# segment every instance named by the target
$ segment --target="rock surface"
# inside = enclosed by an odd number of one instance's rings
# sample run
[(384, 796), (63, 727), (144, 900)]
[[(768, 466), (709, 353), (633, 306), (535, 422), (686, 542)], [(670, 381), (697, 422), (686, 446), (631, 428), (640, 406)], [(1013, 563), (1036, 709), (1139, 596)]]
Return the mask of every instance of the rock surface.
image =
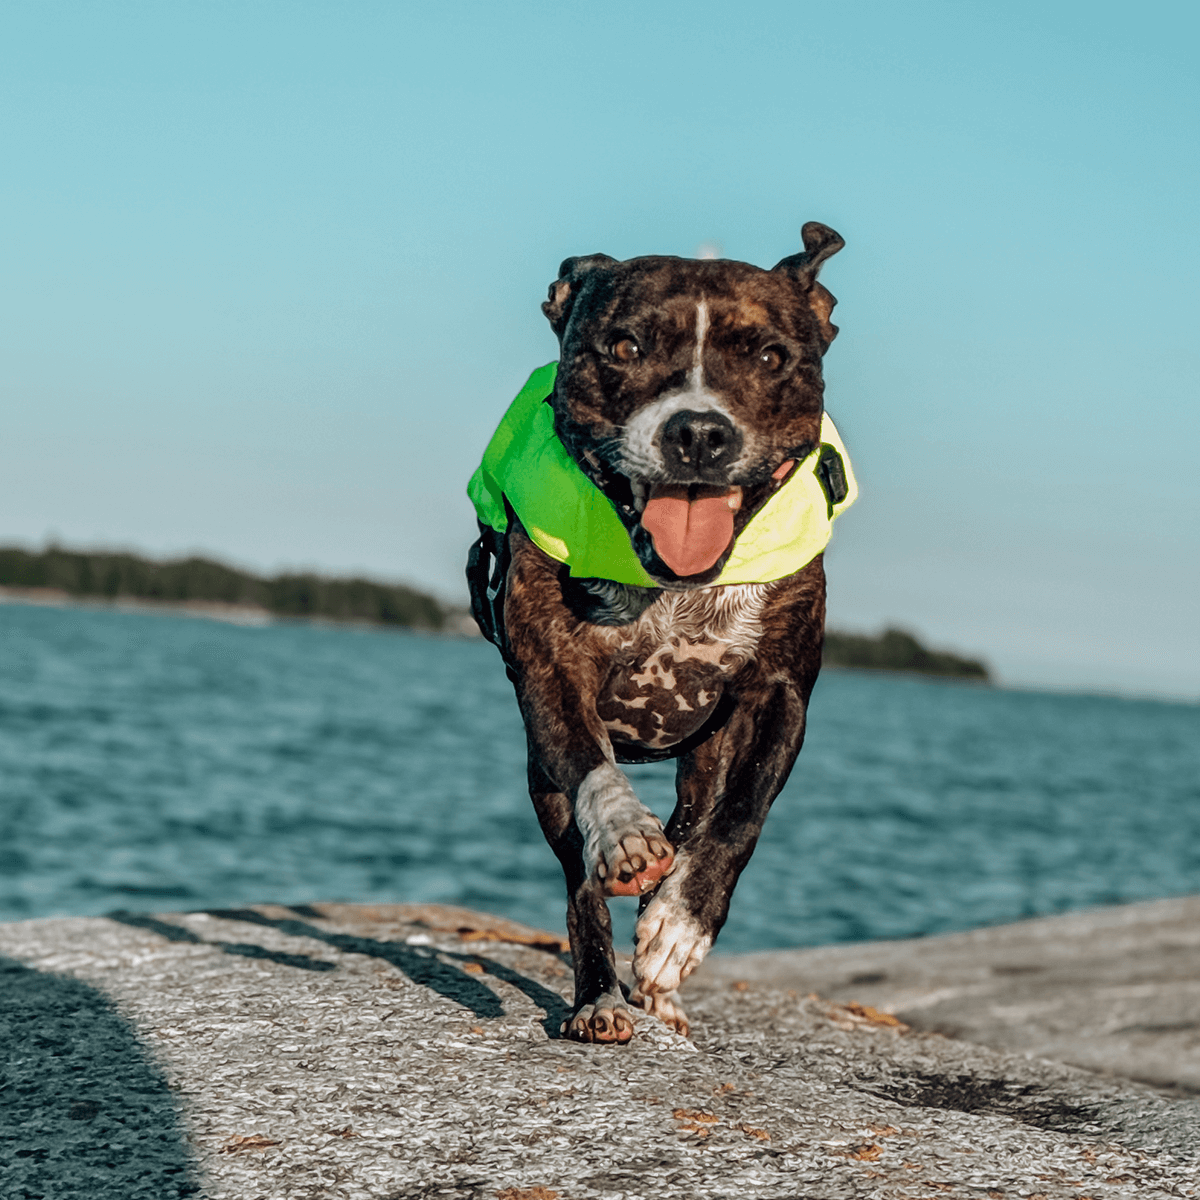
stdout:
[(1200, 895), (1065, 914), (926, 939), (855, 944), (708, 959), (697, 982), (746, 980), (779, 988), (801, 988), (840, 1000), (856, 1000), (893, 1013), (913, 1027), (994, 1047), (1044, 1057), (1184, 1093), (1200, 1093)]
[[(200, 1196), (216, 1200), (397, 1200), (420, 1197), (556, 1200), (724, 1197), (785, 1199), (1195, 1196), (1200, 1182), (1200, 1102), (1177, 1091), (1195, 1077), (1187, 1031), (1127, 1028), (1168, 1024), (1195, 999), (1182, 960), (1195, 964), (1195, 900), (1136, 906), (924, 941), (713, 959), (687, 992), (694, 1040), (684, 1040), (646, 1016), (628, 1048), (590, 1047), (558, 1039), (572, 980), (558, 939), (502, 920), (440, 906), (269, 906), (205, 913), (51, 919), (0, 925), (0, 1197), (44, 1200)], [(1153, 1060), (1145, 1076), (1176, 1085), (1176, 1095), (1044, 1058), (1056, 1047), (1060, 1056), (1112, 1071)], [(878, 1008), (893, 1001), (900, 1012), (973, 1040), (910, 1028)]]

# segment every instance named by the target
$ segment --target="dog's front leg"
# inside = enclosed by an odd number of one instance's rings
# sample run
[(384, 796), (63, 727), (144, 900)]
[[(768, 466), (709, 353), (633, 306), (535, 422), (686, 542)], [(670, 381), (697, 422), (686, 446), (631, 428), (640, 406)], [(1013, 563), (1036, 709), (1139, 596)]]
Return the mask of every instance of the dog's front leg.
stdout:
[(601, 880), (587, 866), (583, 852), (584, 841), (574, 818), (571, 800), (547, 777), (539, 762), (531, 739), (529, 778), (531, 796), (545, 835), (562, 866), (567, 886), (567, 926), (572, 952), (575, 982), (574, 1003), (571, 1015), (563, 1025), (563, 1032), (574, 1039), (592, 1042), (626, 1042), (633, 1035), (633, 1019), (619, 985), (612, 945), (611, 921)]
[(544, 833), (563, 866), (568, 894), (568, 926), (575, 968), (575, 1009), (565, 1028), (571, 1037), (588, 1041), (628, 1041), (634, 1025), (617, 980), (606, 894), (637, 895), (656, 885), (673, 866), (674, 853), (658, 819), (640, 803), (623, 773), (616, 767), (608, 735), (596, 710), (596, 697), (608, 667), (603, 652), (563, 603), (557, 565), (535, 548), (518, 527), (510, 531), (512, 562), (509, 570), (505, 623), (517, 692), (528, 735), (530, 790)]
[(675, 870), (651, 896), (644, 899), (637, 924), (634, 966), (636, 986), (631, 999), (681, 1033), (688, 1033), (687, 1018), (676, 996), (678, 987), (706, 956), (726, 918), (734, 885), (752, 854), (771, 804), (786, 780), (803, 741), (806, 699), (791, 681), (783, 681), (763, 690), (753, 703), (741, 702), (726, 727), (679, 761), (677, 783), (678, 805), (666, 831), (676, 848)]

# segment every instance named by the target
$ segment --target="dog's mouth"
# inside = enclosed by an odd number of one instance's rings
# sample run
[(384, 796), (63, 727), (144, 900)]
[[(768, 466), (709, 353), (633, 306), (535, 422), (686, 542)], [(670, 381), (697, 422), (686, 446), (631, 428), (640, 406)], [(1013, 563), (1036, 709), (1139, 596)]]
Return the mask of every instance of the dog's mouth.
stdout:
[[(770, 495), (785, 483), (807, 448), (800, 448), (759, 481), (709, 483), (652, 481), (628, 476), (608, 465), (593, 451), (583, 451), (581, 464), (618, 510), (631, 533), (643, 532), (656, 557), (677, 579), (684, 580), (711, 572), (732, 547), (733, 541)], [(638, 548), (641, 537), (635, 535), (633, 544)]]
[(645, 504), (641, 506), (640, 523), (651, 537), (656, 554), (679, 577), (697, 575), (713, 567), (730, 546), (734, 538), (734, 517), (743, 504), (743, 487), (696, 484), (682, 485), (655, 483), (635, 488), (635, 503), (642, 491)]
[(784, 482), (795, 465), (795, 459), (787, 459), (773, 472), (767, 486), (751, 488), (749, 497), (744, 486), (728, 484), (676, 484), (630, 480), (633, 506), (642, 527), (650, 536), (656, 554), (677, 577), (684, 578), (701, 574), (712, 569), (731, 547), (736, 534), (736, 518), (748, 501), (755, 509), (768, 494)]

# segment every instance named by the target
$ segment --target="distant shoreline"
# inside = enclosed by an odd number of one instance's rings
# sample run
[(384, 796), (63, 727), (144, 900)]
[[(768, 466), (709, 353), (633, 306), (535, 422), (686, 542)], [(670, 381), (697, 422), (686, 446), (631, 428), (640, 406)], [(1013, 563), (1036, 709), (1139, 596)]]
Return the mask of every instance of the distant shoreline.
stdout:
[(475, 623), (465, 611), (460, 612), (461, 626), (455, 623), (452, 615), (446, 626), (437, 630), (372, 621), (313, 616), (287, 616), (259, 606), (210, 601), (193, 601), (157, 600), (125, 595), (110, 597), (71, 594), (61, 589), (41, 588), (19, 588), (0, 586), (0, 605), (21, 604), (42, 607), (100, 609), (120, 612), (187, 616), (247, 627), (259, 627), (277, 623), (302, 622), (306, 624), (345, 626), (374, 629), (400, 629), (404, 631), (458, 637), (476, 638), (481, 636)]
[[(171, 613), (255, 627), (281, 620), (400, 629), (462, 637), (481, 636), (468, 610), (445, 604), (428, 594), (402, 584), (385, 584), (364, 578), (336, 579), (309, 573), (289, 573), (265, 578), (198, 556), (157, 562), (128, 552), (74, 551), (52, 546), (39, 552), (0, 546), (0, 603), (23, 603), (54, 607), (79, 606), (134, 612)], [(889, 628), (877, 636), (827, 630), (823, 662), (826, 667), (909, 673), (986, 684), (992, 682), (985, 663), (946, 651), (930, 650), (905, 631)]]
[(52, 545), (39, 552), (11, 546), (0, 548), (0, 588), (11, 598), (46, 604), (84, 603), (178, 611), (244, 623), (262, 623), (275, 617), (355, 622), (437, 632), (462, 633), (466, 610), (445, 604), (429, 594), (402, 584), (386, 584), (363, 578), (331, 578), (308, 572), (288, 572), (266, 578), (199, 555), (159, 562), (130, 552), (76, 551)]
[(829, 667), (912, 673), (988, 684), (992, 682), (989, 670), (984, 662), (947, 651), (929, 650), (907, 631), (889, 628), (879, 635), (863, 635), (827, 630), (822, 665)]
[(259, 625), (268, 623), (276, 618), (269, 610), (255, 606), (196, 601), (156, 601), (126, 596), (108, 597), (72, 595), (61, 589), (32, 587), (28, 588), (0, 586), (0, 604), (26, 604), (47, 607), (77, 607), (110, 609), (133, 612), (163, 612), (200, 617), (242, 625)]

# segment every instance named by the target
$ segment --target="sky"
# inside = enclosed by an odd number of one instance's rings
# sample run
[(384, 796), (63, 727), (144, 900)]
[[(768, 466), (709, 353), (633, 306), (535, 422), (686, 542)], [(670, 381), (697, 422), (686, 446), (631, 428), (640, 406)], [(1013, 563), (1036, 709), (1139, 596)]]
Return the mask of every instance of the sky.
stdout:
[(1200, 8), (1185, 4), (804, 2), (412, 3), (11, 1), (0, 8), (0, 343), (0, 544), (126, 547), (161, 556), (200, 551), (260, 571), (300, 567), (402, 580), (463, 601), (462, 564), (475, 524), (463, 487), (500, 415), (530, 371), (557, 353), (539, 305), (566, 255), (696, 254), (703, 244), (766, 268), (797, 249), (804, 220), (831, 224), (848, 244), (823, 270), (842, 332), (826, 360), (826, 403), (852, 453), (862, 498), (839, 522), (828, 558), (831, 627), (865, 632), (899, 624), (935, 645), (986, 657), (1005, 684), (1200, 698), (1200, 339), (1200, 78), (1195, 63)]

